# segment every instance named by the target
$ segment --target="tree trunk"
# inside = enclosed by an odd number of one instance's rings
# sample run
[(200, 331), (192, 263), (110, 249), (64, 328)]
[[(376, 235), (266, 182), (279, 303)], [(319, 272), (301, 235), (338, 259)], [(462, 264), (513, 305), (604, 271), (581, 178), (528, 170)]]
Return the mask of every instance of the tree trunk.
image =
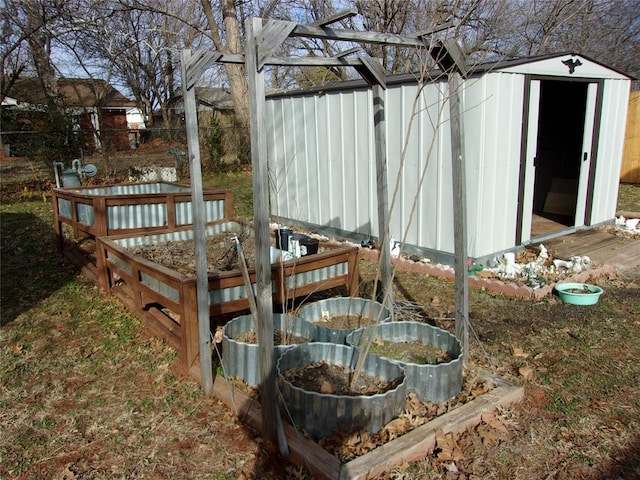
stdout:
[[(223, 16), (223, 25), (225, 33), (226, 45), (222, 42), (211, 6), (210, 0), (201, 0), (202, 5), (209, 25), (210, 33), (212, 39), (217, 50), (224, 53), (243, 53), (240, 27), (237, 14), (236, 2), (233, 0), (220, 0), (220, 4)], [(229, 83), (230, 92), (234, 105), (235, 114), (238, 121), (244, 128), (248, 128), (249, 122), (249, 111), (248, 88), (245, 76), (245, 69), (244, 65), (225, 64), (224, 67)]]
[(60, 113), (64, 112), (64, 103), (59, 91), (58, 86), (50, 56), (50, 37), (46, 34), (47, 30), (43, 26), (46, 20), (40, 13), (38, 9), (38, 4), (34, 3), (25, 7), (25, 11), (27, 18), (28, 31), (33, 32), (27, 38), (36, 71), (41, 83), (50, 108), (54, 108)]

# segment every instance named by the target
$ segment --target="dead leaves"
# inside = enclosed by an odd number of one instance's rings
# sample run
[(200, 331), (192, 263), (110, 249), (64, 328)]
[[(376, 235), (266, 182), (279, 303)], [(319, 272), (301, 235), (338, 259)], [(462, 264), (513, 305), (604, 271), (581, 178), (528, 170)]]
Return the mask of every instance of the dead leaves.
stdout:
[(527, 358), (531, 355), (530, 354), (523, 351), (521, 348), (511, 346), (512, 355), (516, 357)]
[(435, 443), (434, 456), (439, 460), (445, 462), (459, 462), (465, 458), (458, 442), (458, 436), (456, 436), (452, 433), (443, 434), (440, 430), (435, 437)]
[(352, 433), (337, 432), (330, 438), (318, 440), (318, 444), (331, 452), (344, 462), (365, 454), (379, 446), (380, 442), (378, 435), (373, 435), (365, 431), (360, 431)]
[(533, 367), (526, 365), (518, 368), (518, 370), (519, 374), (527, 381), (532, 379), (534, 372), (534, 371)]
[(476, 427), (476, 431), (480, 437), (483, 444), (486, 445), (493, 445), (504, 439), (508, 433), (507, 427), (505, 425), (495, 414), (486, 412), (481, 415), (481, 423)]
[[(525, 364), (518, 367), (518, 373), (523, 379), (527, 381), (532, 379), (535, 371), (533, 367), (529, 365)], [(531, 355), (519, 347), (511, 346), (510, 348), (513, 356), (520, 359), (528, 359)]]

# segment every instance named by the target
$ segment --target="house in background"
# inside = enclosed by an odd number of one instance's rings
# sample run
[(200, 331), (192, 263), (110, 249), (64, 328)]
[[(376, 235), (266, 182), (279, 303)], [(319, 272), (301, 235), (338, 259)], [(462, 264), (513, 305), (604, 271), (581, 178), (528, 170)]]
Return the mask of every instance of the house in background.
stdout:
[[(81, 133), (84, 152), (89, 153), (102, 149), (113, 150), (123, 150), (131, 148), (129, 137), (127, 115), (128, 111), (136, 107), (135, 103), (105, 81), (98, 79), (86, 79), (60, 78), (58, 82), (58, 87), (67, 111), (75, 117)], [(32, 112), (42, 111), (47, 102), (39, 78), (23, 78), (15, 81), (6, 98), (16, 102), (9, 108), (28, 110)], [(25, 115), (24, 130), (37, 131), (37, 122), (27, 120)]]
[[(214, 116), (221, 126), (226, 127), (233, 125), (234, 115), (234, 107), (232, 98), (228, 89), (219, 87), (195, 87), (195, 93), (199, 127), (205, 128), (211, 126), (211, 120)], [(182, 96), (182, 91), (181, 89), (176, 92), (171, 107), (175, 111), (176, 118), (181, 119), (181, 124), (184, 124), (184, 102)]]
[[(631, 77), (592, 59), (570, 52), (476, 65), (461, 85), (463, 156), (466, 173), (468, 255), (482, 261), (526, 244), (613, 220), (615, 216)], [(364, 240), (378, 236), (373, 90), (363, 81), (359, 80), (273, 95), (267, 99), (266, 112), (272, 217), (284, 224), (300, 225), (338, 237)], [(443, 263), (453, 263), (454, 247), (452, 171), (447, 79), (434, 74), (421, 85), (415, 75), (389, 77), (383, 94), (385, 118), (387, 167), (390, 213), (390, 236), (406, 242), (405, 252), (418, 254)]]

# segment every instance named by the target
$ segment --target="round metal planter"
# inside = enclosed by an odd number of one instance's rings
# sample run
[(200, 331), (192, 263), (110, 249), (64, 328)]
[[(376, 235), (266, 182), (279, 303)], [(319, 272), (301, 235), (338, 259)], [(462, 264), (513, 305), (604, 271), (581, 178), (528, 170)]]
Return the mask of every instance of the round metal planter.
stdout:
[(357, 396), (329, 394), (306, 390), (287, 381), (283, 374), (290, 369), (321, 361), (354, 369), (359, 353), (357, 348), (331, 343), (309, 343), (297, 345), (287, 350), (277, 362), (277, 374), (279, 387), (287, 409), (296, 427), (303, 430), (316, 439), (330, 436), (334, 431), (350, 432), (364, 429), (372, 433), (379, 431), (382, 427), (402, 412), (406, 401), (406, 389), (403, 369), (397, 364), (373, 355), (368, 355), (362, 370), (365, 374), (377, 377), (384, 381), (399, 380), (396, 387), (383, 393)]
[[(252, 315), (243, 315), (234, 318), (223, 327), (222, 352), (222, 358), (227, 376), (240, 378), (249, 386), (259, 385), (260, 381), (260, 374), (258, 364), (258, 344), (241, 342), (236, 340), (238, 336), (246, 332), (255, 331), (255, 328)], [(274, 330), (279, 330), (314, 342), (317, 335), (317, 327), (311, 323), (296, 316), (273, 313)], [(292, 345), (274, 345), (276, 359)]]
[(344, 344), (346, 340), (347, 335), (358, 327), (343, 329), (331, 328), (322, 326), (323, 318), (327, 316), (339, 315), (358, 316), (365, 318), (372, 318), (372, 322), (388, 322), (390, 319), (390, 311), (380, 303), (367, 299), (356, 297), (341, 297), (327, 299), (303, 305), (298, 312), (298, 316), (314, 324), (318, 327), (318, 334), (317, 341)]
[(352, 346), (360, 347), (363, 340), (367, 342), (377, 338), (392, 342), (412, 342), (416, 341), (444, 351), (452, 360), (446, 363), (436, 364), (420, 364), (405, 362), (389, 358), (389, 360), (402, 366), (405, 371), (407, 386), (407, 393), (415, 393), (421, 400), (439, 403), (454, 397), (461, 391), (463, 368), (462, 347), (458, 339), (450, 333), (441, 329), (424, 323), (407, 321), (400, 321), (381, 324), (356, 330), (348, 336), (347, 343)]

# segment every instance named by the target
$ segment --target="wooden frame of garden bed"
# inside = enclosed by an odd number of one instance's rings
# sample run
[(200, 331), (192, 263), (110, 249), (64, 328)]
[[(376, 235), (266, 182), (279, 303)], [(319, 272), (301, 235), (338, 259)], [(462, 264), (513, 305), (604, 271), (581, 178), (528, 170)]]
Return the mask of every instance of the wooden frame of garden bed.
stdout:
[[(128, 234), (136, 234), (175, 229), (191, 223), (186, 221), (186, 217), (191, 216), (191, 193), (190, 186), (165, 182), (154, 182), (145, 184), (125, 184), (101, 187), (93, 186), (62, 188), (54, 188), (52, 194), (54, 213), (54, 228), (58, 249), (62, 251), (65, 240), (62, 225), (67, 224), (71, 226), (76, 237), (84, 235), (93, 239), (104, 236)], [(233, 192), (227, 189), (210, 189), (203, 192), (204, 205), (210, 204), (205, 222), (209, 223), (233, 217)], [(159, 211), (165, 220), (159, 223)], [(180, 208), (179, 204), (186, 204), (187, 210)]]
[[(288, 461), (296, 465), (303, 466), (316, 478), (322, 480), (365, 480), (374, 478), (406, 462), (417, 461), (432, 453), (436, 445), (436, 436), (439, 432), (445, 435), (449, 433), (460, 434), (479, 425), (483, 413), (491, 412), (499, 408), (506, 408), (521, 401), (524, 396), (524, 388), (483, 372), (479, 372), (480, 376), (494, 383), (495, 388), (490, 391), (367, 453), (348, 462), (344, 463), (285, 421), (284, 429), (289, 449)], [(239, 419), (259, 432), (262, 432), (262, 416), (260, 403), (248, 396), (243, 390), (217, 376), (214, 382), (214, 394), (233, 411)]]
[[(197, 301), (197, 279), (195, 274), (188, 276), (134, 254), (123, 245), (143, 238), (183, 236), (192, 229), (184, 228), (162, 233), (150, 233), (136, 237), (128, 235), (97, 238), (96, 251), (98, 267), (98, 282), (101, 289), (118, 297), (138, 316), (142, 319), (155, 335), (165, 339), (178, 351), (183, 367), (195, 378), (200, 380)], [(357, 294), (359, 281), (358, 268), (358, 246), (338, 246), (321, 242), (319, 253), (284, 262), (273, 263), (271, 270), (274, 304), (283, 305), (289, 300), (336, 287), (345, 285), (352, 296)], [(209, 313), (214, 321), (216, 316), (249, 310), (249, 303), (241, 270), (212, 274), (208, 275)], [(239, 223), (232, 221), (221, 221), (207, 228), (223, 230)], [(249, 269), (249, 275), (254, 286), (256, 279), (255, 269)]]

